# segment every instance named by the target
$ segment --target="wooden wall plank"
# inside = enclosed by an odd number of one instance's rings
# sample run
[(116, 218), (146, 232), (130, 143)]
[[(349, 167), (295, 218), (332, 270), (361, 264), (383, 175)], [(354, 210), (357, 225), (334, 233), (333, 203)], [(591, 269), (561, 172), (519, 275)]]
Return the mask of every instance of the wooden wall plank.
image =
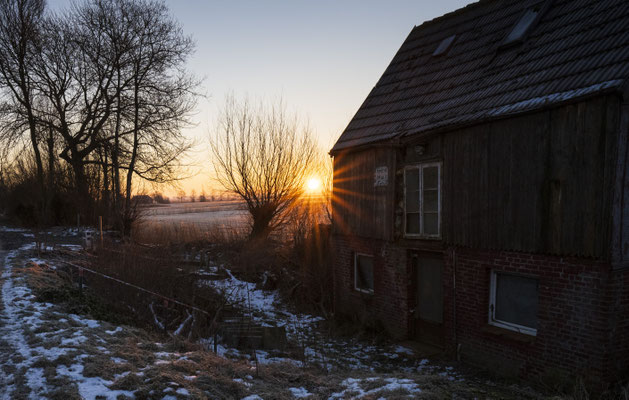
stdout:
[[(538, 112), (500, 120), (443, 134), (431, 139), (427, 155), (420, 156), (414, 150), (416, 143), (399, 150), (383, 147), (336, 155), (335, 168), (345, 170), (337, 173), (334, 196), (340, 200), (335, 206), (334, 223), (354, 235), (389, 240), (403, 240), (399, 235), (394, 236), (395, 214), (402, 196), (401, 190), (396, 190), (396, 173), (406, 165), (423, 162), (422, 156), (442, 160), (442, 239), (444, 243), (479, 248), (514, 250), (555, 254), (587, 256), (603, 259), (609, 258), (612, 205), (612, 186), (615, 181), (615, 161), (620, 102), (617, 97), (609, 95)], [(389, 180), (387, 187), (374, 187), (374, 172), (378, 166), (388, 166)]]
[(611, 167), (614, 155), (608, 136), (613, 133), (618, 111), (618, 101), (600, 97), (550, 110), (542, 111), (447, 133), (443, 135), (444, 202), (449, 224), (443, 229), (443, 239), (445, 243), (482, 248), (491, 248), (607, 258), (609, 251), (609, 229), (611, 218)]

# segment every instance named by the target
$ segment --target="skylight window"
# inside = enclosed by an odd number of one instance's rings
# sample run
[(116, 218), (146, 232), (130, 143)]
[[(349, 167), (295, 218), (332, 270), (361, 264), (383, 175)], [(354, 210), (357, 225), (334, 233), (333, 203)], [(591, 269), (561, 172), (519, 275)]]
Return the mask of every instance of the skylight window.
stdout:
[(446, 52), (449, 48), (453, 42), (456, 37), (456, 35), (452, 35), (442, 40), (438, 47), (436, 49), (433, 54), (433, 56), (437, 56), (442, 54)]
[(521, 41), (529, 30), (532, 25), (536, 20), (539, 14), (539, 10), (535, 9), (529, 9), (521, 18), (506, 38), (502, 45), (510, 44), (516, 42)]

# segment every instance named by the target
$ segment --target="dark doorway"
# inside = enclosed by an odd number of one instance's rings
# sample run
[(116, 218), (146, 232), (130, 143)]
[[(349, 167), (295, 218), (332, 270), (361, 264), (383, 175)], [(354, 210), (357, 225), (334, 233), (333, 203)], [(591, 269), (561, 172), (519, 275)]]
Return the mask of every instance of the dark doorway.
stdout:
[(444, 347), (443, 308), (443, 258), (441, 254), (420, 253), (416, 253), (411, 255), (414, 286), (415, 287), (413, 324), (415, 340), (440, 347)]

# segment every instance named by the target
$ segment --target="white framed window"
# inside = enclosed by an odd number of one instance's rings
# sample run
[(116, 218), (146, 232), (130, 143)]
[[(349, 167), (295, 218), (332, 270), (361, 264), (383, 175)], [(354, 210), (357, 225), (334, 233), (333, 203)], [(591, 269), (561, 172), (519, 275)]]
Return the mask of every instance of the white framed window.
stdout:
[(354, 289), (364, 293), (373, 294), (374, 290), (374, 257), (369, 255), (356, 253), (354, 257)]
[(491, 271), (489, 315), (489, 324), (526, 334), (536, 336), (537, 332), (538, 320), (537, 314), (538, 310), (539, 282), (537, 278), (496, 271)]
[(440, 237), (441, 215), (441, 163), (435, 162), (405, 167), (404, 189), (405, 219), (404, 224), (405, 236), (410, 237), (432, 237), (436, 238)]

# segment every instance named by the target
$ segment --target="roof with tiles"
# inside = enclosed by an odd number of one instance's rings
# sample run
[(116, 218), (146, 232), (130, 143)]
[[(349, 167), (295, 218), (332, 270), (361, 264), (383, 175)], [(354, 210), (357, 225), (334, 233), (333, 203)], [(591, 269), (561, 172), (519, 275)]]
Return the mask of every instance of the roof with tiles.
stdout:
[[(629, 75), (629, 0), (483, 0), (428, 22), (413, 29), (376, 85), (372, 90), (333, 148), (332, 153), (348, 148), (399, 138), (440, 128), (459, 126), (497, 117), (528, 111), (605, 91), (622, 90)], [(505, 39), (530, 9), (539, 15), (520, 41), (505, 46)], [(457, 35), (443, 54), (433, 55), (441, 43), (453, 35)]]

